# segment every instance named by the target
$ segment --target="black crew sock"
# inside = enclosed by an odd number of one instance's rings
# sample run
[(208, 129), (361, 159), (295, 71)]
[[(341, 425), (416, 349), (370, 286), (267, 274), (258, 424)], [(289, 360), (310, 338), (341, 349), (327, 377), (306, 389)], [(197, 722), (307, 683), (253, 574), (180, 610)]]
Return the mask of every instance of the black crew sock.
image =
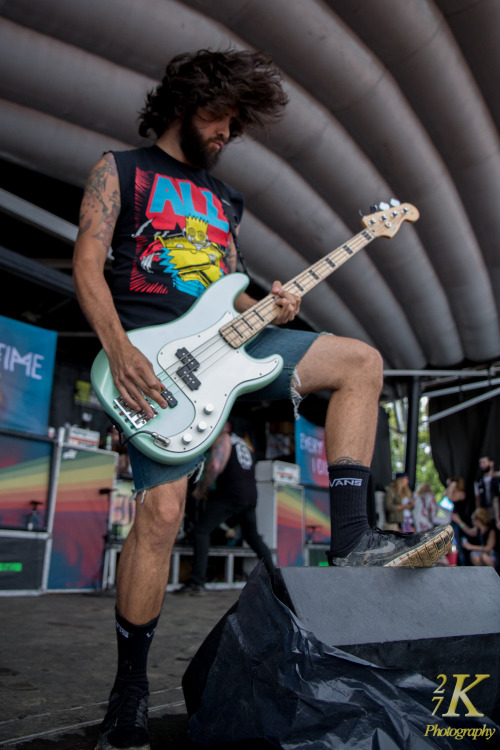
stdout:
[(335, 556), (344, 556), (352, 550), (364, 532), (370, 529), (367, 514), (367, 494), (371, 476), (369, 467), (356, 464), (340, 464), (329, 466), (331, 533), (330, 555)]
[(158, 617), (143, 625), (135, 625), (129, 622), (116, 610), (116, 623), (118, 654), (118, 667), (113, 690), (133, 686), (143, 689), (148, 693), (149, 685), (147, 675), (147, 660), (149, 650), (158, 621)]

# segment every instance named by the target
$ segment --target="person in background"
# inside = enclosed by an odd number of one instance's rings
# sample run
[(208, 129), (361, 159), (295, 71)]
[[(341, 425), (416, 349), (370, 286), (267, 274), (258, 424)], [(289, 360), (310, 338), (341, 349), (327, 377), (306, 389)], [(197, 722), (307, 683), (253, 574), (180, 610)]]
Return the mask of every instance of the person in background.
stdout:
[(462, 532), (466, 534), (468, 538), (462, 541), (463, 547), (469, 552), (471, 564), (477, 566), (484, 566), (495, 567), (495, 549), (497, 538), (494, 522), (490, 518), (489, 514), (486, 508), (477, 508), (472, 515), (472, 527), (467, 526), (461, 519), (459, 525)]
[(117, 428), (113, 425), (108, 431), (106, 439), (106, 449), (111, 450), (118, 453), (117, 470), (117, 476), (132, 478), (130, 463), (127, 446), (122, 442), (120, 433)]
[(414, 501), (413, 516), (415, 527), (417, 533), (431, 529), (436, 525), (435, 519), (437, 507), (435, 496), (429, 482), (422, 482), (418, 487), (414, 495)]
[(409, 486), (409, 479), (408, 474), (402, 472), (396, 473), (394, 481), (390, 484), (385, 496), (385, 505), (387, 528), (394, 529), (400, 528), (404, 533), (407, 530), (411, 531), (413, 527), (412, 511), (414, 504), (411, 490)]
[[(462, 534), (460, 526), (462, 519), (468, 519), (467, 500), (464, 479), (460, 476), (455, 476), (448, 479), (444, 496), (440, 503), (445, 503), (447, 498), (452, 504), (451, 517), (451, 523), (454, 530), (455, 539), (455, 543), (457, 551), (457, 565), (462, 566), (467, 565), (468, 561), (468, 556), (462, 545)], [(450, 514), (447, 508), (439, 506), (437, 513), (441, 523), (450, 522)]]
[(474, 485), (476, 509), (482, 507), (487, 509), (491, 519), (494, 517), (493, 500), (498, 488), (499, 478), (495, 475), (494, 462), (489, 456), (482, 456), (479, 460), (478, 471)]
[(194, 559), (190, 579), (174, 593), (203, 594), (205, 589), (206, 575), (211, 533), (223, 523), (234, 517), (241, 526), (242, 537), (253, 550), (259, 559), (263, 561), (268, 572), (272, 574), (275, 566), (269, 549), (258, 532), (256, 519), (257, 487), (255, 476), (255, 464), (253, 453), (248, 444), (231, 430), (230, 424), (226, 423), (224, 430), (213, 444), (200, 481), (193, 490), (193, 497), (199, 501), (206, 500), (205, 510), (194, 526)]
[(494, 478), (493, 499), (492, 508), (493, 506), (493, 517), (496, 525), (496, 529), (500, 531), (500, 473), (496, 473)]

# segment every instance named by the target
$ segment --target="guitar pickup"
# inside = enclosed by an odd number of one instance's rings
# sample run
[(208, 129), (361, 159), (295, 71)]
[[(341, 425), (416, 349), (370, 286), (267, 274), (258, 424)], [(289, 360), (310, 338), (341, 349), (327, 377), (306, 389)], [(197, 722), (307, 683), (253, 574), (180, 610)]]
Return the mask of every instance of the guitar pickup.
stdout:
[(199, 380), (191, 371), (187, 365), (177, 370), (177, 373), (183, 381), (188, 387), (191, 391), (196, 390), (201, 386), (201, 382)]
[(199, 368), (199, 363), (193, 355), (185, 348), (181, 348), (176, 351), (176, 356), (181, 362), (189, 371), (193, 371)]
[(183, 365), (177, 371), (177, 373), (190, 390), (197, 390), (201, 385), (199, 379), (192, 373), (200, 367), (199, 363), (191, 353), (185, 348), (181, 348), (176, 351), (176, 355)]
[(169, 390), (165, 389), (165, 390), (161, 392), (161, 395), (164, 399), (167, 402), (168, 406), (172, 408), (176, 406), (178, 402), (176, 398), (174, 396)]

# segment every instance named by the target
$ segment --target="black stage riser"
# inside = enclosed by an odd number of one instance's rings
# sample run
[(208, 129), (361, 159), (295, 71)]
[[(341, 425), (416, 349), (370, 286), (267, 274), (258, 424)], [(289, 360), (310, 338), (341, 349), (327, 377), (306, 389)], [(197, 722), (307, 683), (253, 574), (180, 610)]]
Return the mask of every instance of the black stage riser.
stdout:
[(466, 567), (418, 569), (398, 568), (282, 568), (275, 573), (274, 592), (321, 641), (379, 666), (416, 671), (434, 682), (442, 682), (438, 675), (446, 675), (444, 706), (447, 697), (451, 698), (456, 681), (454, 674), (490, 674), (473, 689), (474, 701), (488, 713), (499, 709), (500, 699), (500, 579), (493, 569)]
[[(468, 707), (460, 697), (457, 702), (456, 717), (446, 718), (459, 681), (465, 689), (480, 675), (488, 675), (466, 693), (477, 712), (485, 715), (485, 721), (500, 722), (500, 579), (493, 569), (467, 567), (418, 569), (386, 568), (297, 568), (277, 569), (272, 582), (273, 593), (263, 579), (264, 571), (252, 576), (238, 603), (224, 616), (199, 649), (183, 677), (183, 690), (191, 723), (199, 737), (203, 735), (205, 721), (209, 733), (220, 741), (219, 728), (211, 716), (225, 706), (222, 693), (227, 689), (227, 703), (235, 702), (241, 674), (241, 694), (247, 695), (239, 709), (245, 712), (254, 694), (255, 726), (259, 726), (259, 711), (273, 710), (267, 702), (261, 710), (258, 697), (269, 688), (269, 682), (255, 682), (254, 674), (261, 680), (267, 657), (262, 662), (258, 644), (262, 641), (272, 662), (270, 679), (281, 681), (284, 674), (289, 675), (290, 693), (296, 689), (299, 700), (304, 702), (303, 683), (295, 681), (297, 668), (301, 674), (308, 674), (309, 645), (305, 645), (294, 663), (293, 648), (282, 646), (295, 626), (286, 624), (286, 613), (290, 610), (299, 619), (301, 644), (310, 637), (312, 652), (316, 653), (322, 677), (313, 668), (310, 672), (311, 695), (318, 693), (317, 679), (350, 683), (350, 668), (359, 684), (360, 675), (370, 703), (378, 669), (382, 666), (382, 680), (394, 685), (403, 702), (414, 695), (420, 708), (419, 727), (404, 728), (423, 740), (427, 724), (439, 721), (442, 725), (466, 726), (468, 721), (483, 721), (466, 717)], [(340, 657), (328, 675), (329, 656), (323, 657), (321, 643), (328, 654), (337, 648)], [(369, 663), (362, 672), (342, 656), (342, 652)], [(385, 730), (394, 726), (393, 717), (387, 720), (381, 715), (373, 719)], [(402, 671), (408, 675), (419, 697), (400, 682)], [(381, 711), (391, 715), (390, 687)], [(277, 698), (275, 709), (277, 720), (284, 707)], [(232, 652), (239, 651), (235, 658), (239, 668), (232, 669)], [(360, 717), (365, 715), (361, 702)]]

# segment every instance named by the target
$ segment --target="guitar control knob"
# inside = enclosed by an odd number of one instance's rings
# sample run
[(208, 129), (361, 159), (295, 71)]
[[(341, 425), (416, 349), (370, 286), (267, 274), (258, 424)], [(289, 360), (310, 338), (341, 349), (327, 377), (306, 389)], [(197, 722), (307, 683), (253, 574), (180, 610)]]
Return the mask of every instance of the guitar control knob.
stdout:
[(189, 445), (192, 441), (193, 438), (192, 434), (188, 432), (189, 433), (185, 433), (182, 438), (182, 443), (185, 445)]
[(204, 406), (203, 411), (204, 413), (208, 415), (211, 414), (214, 410), (214, 408), (213, 404), (209, 403), (208, 403)]
[(206, 422), (202, 421), (198, 423), (197, 428), (198, 432), (202, 433), (206, 430), (208, 426)]

